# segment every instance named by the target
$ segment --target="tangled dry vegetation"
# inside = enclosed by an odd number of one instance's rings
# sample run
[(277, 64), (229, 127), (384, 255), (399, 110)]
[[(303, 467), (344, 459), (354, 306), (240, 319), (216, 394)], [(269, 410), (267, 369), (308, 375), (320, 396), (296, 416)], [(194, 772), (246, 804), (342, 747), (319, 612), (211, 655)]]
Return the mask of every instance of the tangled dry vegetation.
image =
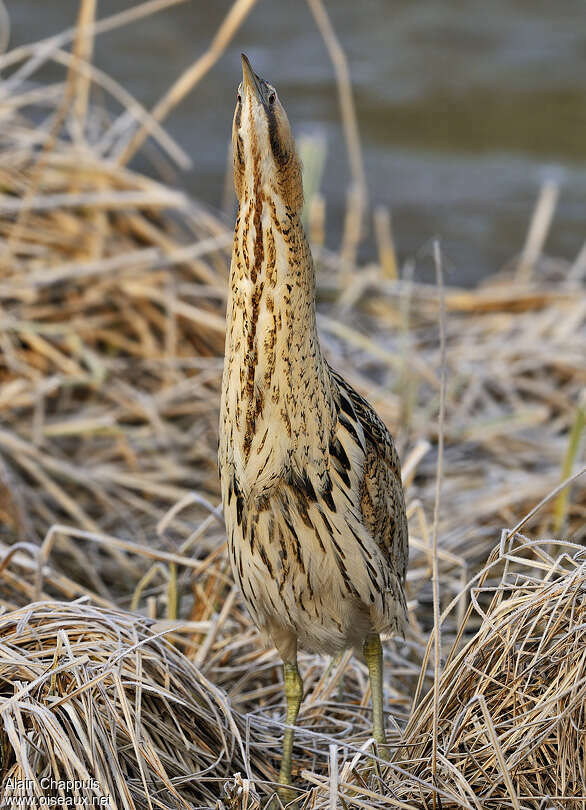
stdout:
[[(3, 772), (7, 774), (4, 798), (30, 795), (30, 787), (21, 785), (11, 788), (9, 774), (34, 784), (33, 795), (40, 800), (47, 794), (40, 780), (50, 762), (53, 775), (65, 774), (80, 785), (73, 790), (73, 796), (110, 797), (112, 806), (147, 806), (149, 796), (157, 807), (162, 793), (173, 807), (209, 801), (220, 781), (230, 777), (233, 769), (244, 770), (246, 756), (236, 719), (225, 696), (182, 655), (154, 633), (153, 622), (127, 613), (76, 603), (38, 602), (4, 615), (0, 621), (2, 682), (14, 684), (14, 693), (3, 705)], [(250, 764), (258, 757), (255, 750)]]
[[(277, 654), (261, 647), (232, 583), (225, 550), (216, 467), (216, 430), (231, 233), (229, 225), (177, 190), (128, 168), (129, 135), (146, 126), (151, 134), (149, 146), (180, 162), (186, 158), (154, 119), (89, 61), (91, 46), (71, 33), (0, 58), (0, 419), (0, 734), (4, 796), (9, 779), (38, 778), (48, 773), (95, 779), (117, 807), (257, 807), (277, 775), (283, 713), (281, 675)], [(354, 265), (351, 211), (342, 255), (326, 250), (310, 211), (319, 275), (319, 321), (326, 355), (372, 403), (394, 431), (403, 457), (412, 549), (408, 579), (411, 626), (406, 639), (388, 644), (386, 690), (392, 759), (371, 764), (368, 681), (363, 665), (347, 655), (333, 666), (316, 655), (301, 659), (307, 692), (294, 754), (302, 807), (505, 808), (586, 807), (584, 744), (586, 565), (583, 557), (586, 505), (583, 477), (554, 490), (580, 468), (585, 402), (586, 252), (572, 263), (542, 257), (544, 211), (538, 208), (521, 261), (473, 291), (446, 287), (446, 370), (443, 471), (439, 520), (433, 528), (440, 395), (439, 300), (437, 288), (414, 282), (412, 265), (394, 279), (391, 241), (381, 234), (379, 262), (359, 268)], [(431, 655), (433, 538), (437, 531), (444, 663), (435, 696)], [(63, 82), (39, 87), (28, 79), (48, 59), (65, 66)], [(117, 115), (87, 103), (94, 82), (123, 106)]]

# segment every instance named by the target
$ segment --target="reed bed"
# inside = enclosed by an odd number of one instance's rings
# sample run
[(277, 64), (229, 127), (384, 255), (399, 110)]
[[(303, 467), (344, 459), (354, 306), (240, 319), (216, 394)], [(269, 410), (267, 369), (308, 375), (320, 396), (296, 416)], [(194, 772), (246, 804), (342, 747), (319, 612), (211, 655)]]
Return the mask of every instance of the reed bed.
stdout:
[[(238, 726), (224, 694), (203, 676), (185, 657), (153, 630), (151, 621), (81, 603), (38, 602), (0, 618), (1, 660), (0, 692), (3, 696), (3, 772), (6, 776), (3, 797), (19, 806), (18, 798), (32, 795), (38, 799), (68, 795), (83, 807), (83, 796), (88, 797), (90, 806), (99, 797), (108, 797), (112, 807), (161, 806), (160, 794), (178, 808), (213, 802), (220, 791), (218, 784), (230, 777), (233, 769), (245, 770), (246, 756)], [(59, 790), (60, 779), (76, 782), (72, 788)], [(47, 776), (54, 782), (47, 786)]]
[[(586, 566), (584, 548), (569, 545), (558, 557), (552, 557), (542, 545), (519, 535), (493, 559), (505, 562), (505, 571), (499, 584), (472, 590), (473, 606), (482, 621), (479, 630), (461, 651), (451, 656), (440, 680), (438, 755), (434, 769), (431, 747), (434, 708), (431, 692), (413, 711), (392, 762), (428, 784), (439, 784), (443, 790), (459, 797), (460, 801), (442, 802), (442, 806), (504, 807), (541, 807), (546, 798), (552, 806), (582, 806), (586, 798), (584, 710), (586, 705), (586, 678), (585, 655)], [(393, 771), (387, 787), (398, 798), (410, 799), (418, 792), (429, 799), (433, 792)], [(479, 599), (482, 594), (491, 598), (489, 607), (483, 611)]]
[[(119, 807), (256, 807), (271, 791), (278, 771), (283, 712), (281, 673), (276, 651), (263, 649), (232, 583), (225, 546), (216, 467), (217, 423), (231, 224), (177, 190), (128, 166), (134, 146), (150, 132), (144, 151), (159, 169), (189, 159), (161, 128), (162, 106), (154, 117), (91, 64), (91, 39), (78, 30), (0, 57), (0, 592), (0, 712), (3, 718), (1, 777), (52, 772), (98, 773)], [(370, 400), (395, 434), (403, 461), (411, 540), (408, 592), (411, 623), (406, 639), (386, 645), (386, 688), (391, 760), (375, 760), (370, 735), (368, 680), (364, 665), (347, 655), (335, 664), (305, 653), (301, 659), (306, 691), (294, 753), (301, 807), (586, 807), (583, 743), (585, 570), (581, 550), (586, 534), (582, 436), (585, 412), (586, 252), (571, 261), (549, 259), (541, 252), (555, 205), (545, 189), (519, 259), (472, 291), (446, 286), (445, 387), (442, 392), (438, 289), (417, 281), (419, 267), (432, 256), (431, 244), (398, 272), (387, 211), (374, 213), (379, 260), (363, 267), (354, 261), (364, 195), (351, 192), (344, 239), (339, 252), (323, 247), (323, 202), (316, 193), (308, 202), (307, 217), (318, 269), (320, 330), (327, 358)], [(431, 578), (435, 534), (440, 592), (442, 665), (438, 700), (433, 700), (433, 602)], [(238, 2), (210, 50), (212, 63), (253, 3)], [(443, 467), (438, 523), (433, 523), (441, 394), (445, 401)], [(41, 87), (30, 79), (46, 59), (63, 66), (63, 81)], [(119, 106), (98, 106), (89, 92), (96, 83)], [(189, 87), (206, 72), (198, 63), (185, 73)], [(323, 28), (322, 3), (312, 0), (312, 8)]]

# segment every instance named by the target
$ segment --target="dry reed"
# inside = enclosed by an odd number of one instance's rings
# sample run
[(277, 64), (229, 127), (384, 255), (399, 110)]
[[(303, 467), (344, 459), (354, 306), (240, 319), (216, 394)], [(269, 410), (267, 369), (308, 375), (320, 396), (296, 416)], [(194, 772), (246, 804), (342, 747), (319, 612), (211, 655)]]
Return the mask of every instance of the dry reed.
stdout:
[[(0, 681), (4, 788), (3, 799), (19, 806), (18, 797), (33, 796), (40, 801), (61, 795), (58, 784), (47, 786), (47, 777), (58, 783), (59, 778), (78, 783), (60, 791), (83, 806), (82, 797), (109, 797), (110, 807), (163, 806), (187, 807), (215, 800), (226, 777), (247, 767), (242, 737), (226, 697), (184, 656), (151, 629), (152, 622), (132, 615), (77, 602), (63, 603), (50, 601), (30, 604), (0, 618)], [(256, 754), (249, 746), (248, 761), (252, 764)]]
[[(225, 551), (216, 468), (217, 416), (231, 232), (229, 226), (184, 194), (123, 165), (119, 157), (149, 131), (149, 154), (185, 164), (186, 157), (151, 115), (87, 61), (92, 48), (79, 32), (70, 54), (59, 37), (0, 58), (0, 69), (11, 68), (0, 88), (0, 593), (0, 707), (4, 729), (2, 774), (100, 770), (101, 790), (129, 790), (116, 794), (117, 807), (186, 806), (257, 807), (278, 771), (280, 725), (283, 715), (281, 675), (276, 652), (262, 648), (232, 583)], [(583, 747), (584, 566), (579, 547), (586, 537), (586, 494), (582, 477), (548, 500), (548, 493), (583, 464), (586, 310), (583, 255), (573, 264), (540, 255), (556, 202), (550, 190), (547, 215), (534, 216), (520, 271), (496, 275), (474, 290), (445, 288), (447, 319), (443, 478), (440, 514), (432, 533), (440, 396), (439, 302), (436, 288), (415, 282), (409, 264), (396, 280), (388, 269), (392, 233), (381, 240), (381, 262), (357, 269), (349, 249), (361, 227), (351, 205), (341, 252), (314, 245), (319, 271), (319, 324), (327, 356), (376, 407), (397, 437), (403, 459), (412, 548), (408, 580), (411, 625), (407, 639), (388, 644), (386, 693), (392, 760), (373, 765), (364, 665), (347, 655), (331, 667), (320, 656), (302, 655), (306, 692), (294, 754), (302, 807), (481, 807), (586, 807)], [(436, 529), (443, 657), (455, 645), (438, 684), (437, 776), (431, 780), (432, 673), (426, 659), (433, 626), (431, 574)], [(80, 99), (95, 82), (124, 106), (117, 118)], [(30, 76), (49, 58), (67, 69), (63, 81), (47, 88), (30, 85)], [(516, 532), (497, 542), (502, 527), (516, 525), (529, 512), (523, 533), (546, 541), (527, 541)]]

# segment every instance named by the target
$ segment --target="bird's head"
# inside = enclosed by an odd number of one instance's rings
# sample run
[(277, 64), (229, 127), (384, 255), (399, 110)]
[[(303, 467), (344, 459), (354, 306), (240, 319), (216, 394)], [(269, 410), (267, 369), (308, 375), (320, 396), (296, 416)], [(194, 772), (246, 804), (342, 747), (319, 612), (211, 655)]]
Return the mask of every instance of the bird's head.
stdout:
[(254, 72), (247, 57), (242, 53), (242, 80), (238, 88), (236, 105), (233, 122), (233, 136), (234, 180), (236, 193), (239, 200), (254, 196), (260, 188), (269, 188), (271, 194), (279, 196), (284, 204), (294, 213), (300, 213), (303, 202), (301, 167), (287, 116), (274, 88)]

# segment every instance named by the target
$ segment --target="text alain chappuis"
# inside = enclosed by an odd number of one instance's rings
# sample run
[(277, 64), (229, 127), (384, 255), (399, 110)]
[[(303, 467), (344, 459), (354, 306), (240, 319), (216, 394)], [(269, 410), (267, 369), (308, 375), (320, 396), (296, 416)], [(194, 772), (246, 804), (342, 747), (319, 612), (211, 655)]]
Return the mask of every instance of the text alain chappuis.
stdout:
[[(110, 795), (103, 795), (99, 781), (94, 779), (80, 780), (59, 780), (49, 776), (45, 776), (38, 779), (20, 779), (9, 777), (4, 785), (4, 795), (1, 802), (0, 807), (5, 808), (12, 807), (17, 808), (30, 807), (76, 807), (109, 808), (111, 803)], [(13, 796), (6, 795), (9, 790)]]

